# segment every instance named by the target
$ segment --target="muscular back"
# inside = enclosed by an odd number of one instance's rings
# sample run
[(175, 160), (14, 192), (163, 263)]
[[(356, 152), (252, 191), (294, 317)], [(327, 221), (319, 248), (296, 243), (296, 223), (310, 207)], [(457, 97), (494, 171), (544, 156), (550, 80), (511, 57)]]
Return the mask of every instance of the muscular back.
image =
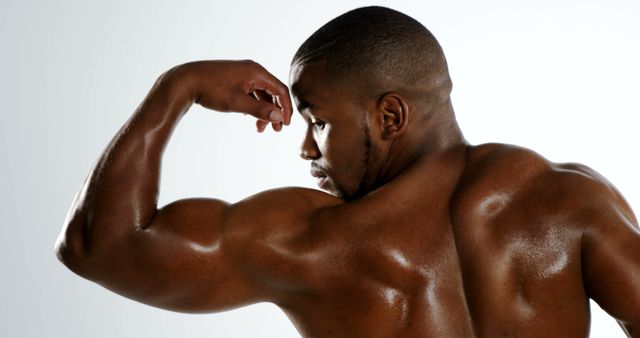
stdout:
[[(359, 201), (320, 209), (309, 218), (309, 231), (291, 248), (305, 278), (303, 287), (276, 301), (286, 312), (303, 334), (313, 337), (375, 337), (534, 336), (580, 337), (588, 335), (589, 317), (588, 298), (582, 280), (582, 238), (589, 219), (585, 191), (601, 183), (586, 170), (573, 165), (554, 165), (529, 150), (503, 145), (484, 145), (467, 149), (440, 163), (420, 163), (390, 183)], [(438, 177), (431, 177), (430, 172), (439, 172), (443, 162), (450, 170)]]

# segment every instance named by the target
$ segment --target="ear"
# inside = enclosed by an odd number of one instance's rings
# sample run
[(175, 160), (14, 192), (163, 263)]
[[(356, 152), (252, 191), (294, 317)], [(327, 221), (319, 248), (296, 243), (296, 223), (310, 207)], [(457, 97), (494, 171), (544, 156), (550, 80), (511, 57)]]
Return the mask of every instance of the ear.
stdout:
[(381, 138), (384, 140), (390, 140), (395, 138), (402, 134), (407, 129), (409, 109), (407, 102), (400, 94), (393, 92), (384, 94), (380, 97), (377, 103), (377, 110), (380, 122), (381, 122)]

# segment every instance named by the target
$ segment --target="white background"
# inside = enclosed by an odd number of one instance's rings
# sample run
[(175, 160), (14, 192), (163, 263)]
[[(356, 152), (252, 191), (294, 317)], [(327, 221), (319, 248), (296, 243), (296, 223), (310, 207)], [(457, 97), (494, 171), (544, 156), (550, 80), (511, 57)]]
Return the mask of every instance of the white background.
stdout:
[[(73, 195), (110, 139), (136, 107), (159, 74), (176, 64), (199, 59), (256, 59), (286, 83), (290, 58), (303, 40), (322, 24), (348, 10), (373, 3), (361, 1), (320, 2), (204, 1), (32, 1), (0, 0), (0, 214), (2, 218), (0, 242), (0, 337), (298, 337), (297, 333), (275, 306), (262, 304), (230, 312), (211, 315), (188, 315), (159, 310), (124, 298), (73, 274), (57, 262), (52, 249)], [(637, 212), (640, 207), (638, 140), (640, 57), (640, 6), (638, 1), (460, 1), (380, 2), (407, 13), (425, 24), (439, 39), (448, 58), (454, 85), (453, 100), (463, 132), (471, 143), (504, 142), (530, 147), (556, 162), (583, 162), (612, 180)], [(193, 108), (178, 127), (164, 156), (160, 206), (182, 197), (207, 196), (234, 201), (270, 187), (294, 185), (314, 187), (307, 165), (297, 156), (303, 133), (303, 121), (296, 115), (291, 127), (279, 134), (257, 135), (252, 120), (240, 115), (215, 113)], [(624, 336), (613, 320), (593, 305), (592, 337)]]

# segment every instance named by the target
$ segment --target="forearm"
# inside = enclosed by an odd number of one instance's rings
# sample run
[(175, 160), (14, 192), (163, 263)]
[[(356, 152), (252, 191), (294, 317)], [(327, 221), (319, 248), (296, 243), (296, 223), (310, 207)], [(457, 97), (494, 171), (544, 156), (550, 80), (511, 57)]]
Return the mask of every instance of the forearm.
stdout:
[[(59, 249), (71, 250), (76, 255), (87, 255), (101, 252), (135, 232), (144, 228), (154, 216), (157, 209), (157, 203), (162, 155), (174, 128), (192, 103), (186, 84), (176, 79), (175, 72), (170, 71), (161, 77), (135, 112), (116, 134), (101, 156), (78, 192), (70, 209), (57, 245)], [(59, 255), (65, 254), (58, 250)]]

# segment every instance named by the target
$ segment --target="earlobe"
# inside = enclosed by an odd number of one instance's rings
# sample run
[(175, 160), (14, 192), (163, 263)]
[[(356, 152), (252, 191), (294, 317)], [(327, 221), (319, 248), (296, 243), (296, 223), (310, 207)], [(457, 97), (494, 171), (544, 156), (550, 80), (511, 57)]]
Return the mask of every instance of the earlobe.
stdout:
[(382, 95), (378, 101), (378, 109), (381, 120), (381, 136), (383, 140), (389, 140), (395, 138), (401, 134), (406, 130), (407, 126), (409, 110), (406, 100), (400, 95), (397, 93), (391, 92)]

